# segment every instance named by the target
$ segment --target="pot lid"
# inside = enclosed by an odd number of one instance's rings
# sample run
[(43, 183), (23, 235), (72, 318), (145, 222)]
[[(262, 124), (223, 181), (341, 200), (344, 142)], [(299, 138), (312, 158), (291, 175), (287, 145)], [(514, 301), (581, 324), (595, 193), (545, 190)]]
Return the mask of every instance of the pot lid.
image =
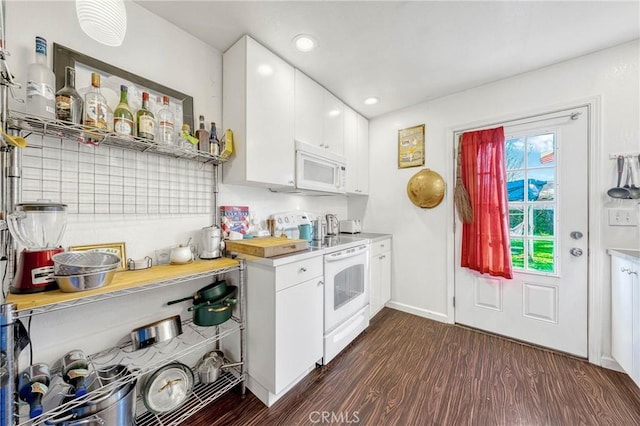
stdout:
[(445, 187), (445, 183), (442, 177), (436, 172), (429, 169), (424, 169), (412, 176), (407, 185), (407, 194), (410, 200), (417, 206), (423, 208), (433, 208), (440, 204), (444, 197)]

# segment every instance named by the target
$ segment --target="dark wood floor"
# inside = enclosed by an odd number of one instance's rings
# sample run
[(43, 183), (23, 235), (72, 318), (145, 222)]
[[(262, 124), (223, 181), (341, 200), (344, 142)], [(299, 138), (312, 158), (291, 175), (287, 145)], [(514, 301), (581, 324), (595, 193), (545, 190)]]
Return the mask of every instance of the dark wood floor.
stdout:
[(372, 320), (365, 332), (327, 366), (316, 369), (271, 408), (267, 408), (249, 392), (243, 400), (238, 392), (232, 391), (190, 419), (185, 425), (194, 426), (233, 425), (325, 425), (329, 424), (396, 425), (640, 425), (640, 391), (628, 376), (592, 365), (587, 362), (463, 328), (432, 321), (386, 308)]

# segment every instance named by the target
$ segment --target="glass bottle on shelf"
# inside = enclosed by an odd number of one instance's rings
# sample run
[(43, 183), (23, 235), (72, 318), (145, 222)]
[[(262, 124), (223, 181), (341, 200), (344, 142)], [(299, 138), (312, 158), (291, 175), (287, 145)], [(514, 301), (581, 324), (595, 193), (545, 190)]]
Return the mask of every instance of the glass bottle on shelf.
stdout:
[(213, 155), (218, 156), (220, 151), (219, 150), (219, 141), (217, 137), (217, 131), (215, 122), (211, 122), (211, 127), (209, 141), (209, 147), (208, 152)]
[(174, 116), (169, 107), (169, 96), (163, 96), (162, 101), (163, 106), (158, 112), (158, 141), (162, 143), (168, 144), (172, 144), (174, 140)]
[(206, 130), (205, 125), (204, 116), (200, 114), (199, 119), (199, 129), (197, 130), (195, 135), (198, 140), (198, 148), (200, 151), (209, 152), (209, 131)]
[(114, 112), (114, 129), (116, 134), (124, 136), (134, 136), (134, 126), (133, 115), (129, 107), (128, 100), (128, 89), (126, 85), (120, 85), (120, 100)]
[(30, 366), (19, 375), (18, 380), (18, 392), (20, 399), (28, 403), (30, 408), (29, 413), (30, 418), (37, 417), (43, 413), (42, 399), (48, 391), (50, 380), (49, 366), (44, 363), (38, 363)]
[(87, 390), (85, 382), (86, 378), (89, 374), (88, 365), (88, 360), (86, 354), (82, 351), (77, 349), (69, 352), (62, 357), (62, 374), (63, 380), (71, 386), (76, 397), (80, 397), (86, 394)]
[(136, 131), (138, 137), (145, 138), (151, 140), (155, 140), (155, 119), (154, 115), (149, 108), (149, 93), (143, 91), (142, 96), (142, 105), (140, 109), (136, 112), (137, 133)]
[(190, 127), (188, 124), (184, 124), (183, 123), (182, 128), (181, 136), (185, 143), (184, 147), (190, 149), (197, 149), (198, 143), (199, 142), (197, 138), (196, 138), (190, 134)]
[(55, 75), (47, 63), (47, 41), (42, 37), (36, 35), (35, 42), (35, 62), (29, 65), (27, 71), (26, 102), (26, 111), (28, 114), (45, 118), (55, 119), (56, 110), (55, 107)]
[(65, 67), (65, 85), (57, 92), (55, 97), (56, 115), (56, 119), (69, 122), (76, 124), (80, 124), (82, 120), (83, 102), (81, 97), (75, 87), (75, 69), (71, 67)]
[[(101, 94), (100, 87), (100, 75), (97, 73), (91, 73), (91, 90), (85, 94), (84, 107), (83, 122), (84, 126), (93, 127), (104, 131), (108, 131), (108, 106), (105, 97)], [(101, 138), (101, 134), (88, 132), (86, 136), (91, 140), (89, 141)]]

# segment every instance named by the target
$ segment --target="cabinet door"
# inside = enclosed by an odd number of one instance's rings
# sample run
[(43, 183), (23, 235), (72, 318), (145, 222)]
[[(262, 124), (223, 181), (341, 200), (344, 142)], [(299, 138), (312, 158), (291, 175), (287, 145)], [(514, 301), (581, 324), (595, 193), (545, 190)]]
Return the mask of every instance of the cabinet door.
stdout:
[(246, 93), (247, 159), (246, 172), (248, 181), (287, 186), (293, 185), (295, 152), (294, 137), (294, 69), (284, 61), (249, 37), (247, 45), (246, 67), (247, 89)]
[(632, 356), (633, 316), (633, 290), (631, 280), (626, 272), (631, 267), (630, 262), (617, 256), (611, 256), (612, 289), (611, 301), (612, 341), (612, 356), (627, 373), (631, 374), (633, 366)]
[(369, 121), (364, 117), (358, 114), (357, 119), (357, 179), (358, 193), (363, 194), (369, 194)]
[(346, 106), (344, 107), (344, 150), (347, 163), (347, 187), (346, 189), (348, 193), (356, 193), (357, 188), (358, 159), (357, 150), (358, 150), (357, 129), (358, 120), (357, 113), (352, 109)]
[(382, 254), (380, 260), (380, 292), (381, 304), (383, 305), (388, 302), (391, 298), (391, 251)]
[(632, 289), (633, 296), (632, 301), (633, 312), (632, 325), (633, 332), (632, 343), (632, 356), (633, 372), (632, 377), (636, 384), (640, 387), (640, 262), (630, 262), (629, 278)]
[(323, 122), (323, 147), (336, 154), (344, 155), (343, 143), (344, 133), (344, 104), (336, 97), (327, 91), (323, 89), (323, 114), (322, 118)]
[(370, 287), (369, 291), (370, 297), (370, 318), (376, 315), (382, 307), (381, 290), (382, 281), (380, 273), (381, 269), (381, 263), (380, 258), (381, 254), (374, 254), (372, 253), (370, 257)]
[(324, 146), (323, 137), (323, 124), (322, 120), (324, 96), (324, 88), (296, 68), (295, 73), (295, 140), (303, 142), (319, 147)]
[(272, 393), (278, 394), (285, 388), (323, 357), (323, 285), (322, 276), (285, 289), (276, 293), (276, 321), (275, 326), (276, 348), (275, 388)]

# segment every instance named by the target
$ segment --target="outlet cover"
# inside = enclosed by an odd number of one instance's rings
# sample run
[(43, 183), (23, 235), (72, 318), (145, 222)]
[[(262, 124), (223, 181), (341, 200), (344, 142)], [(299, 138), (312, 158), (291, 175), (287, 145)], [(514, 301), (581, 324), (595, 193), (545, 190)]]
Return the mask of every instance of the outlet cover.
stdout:
[(637, 209), (618, 208), (609, 209), (609, 225), (614, 226), (638, 226), (638, 213)]

